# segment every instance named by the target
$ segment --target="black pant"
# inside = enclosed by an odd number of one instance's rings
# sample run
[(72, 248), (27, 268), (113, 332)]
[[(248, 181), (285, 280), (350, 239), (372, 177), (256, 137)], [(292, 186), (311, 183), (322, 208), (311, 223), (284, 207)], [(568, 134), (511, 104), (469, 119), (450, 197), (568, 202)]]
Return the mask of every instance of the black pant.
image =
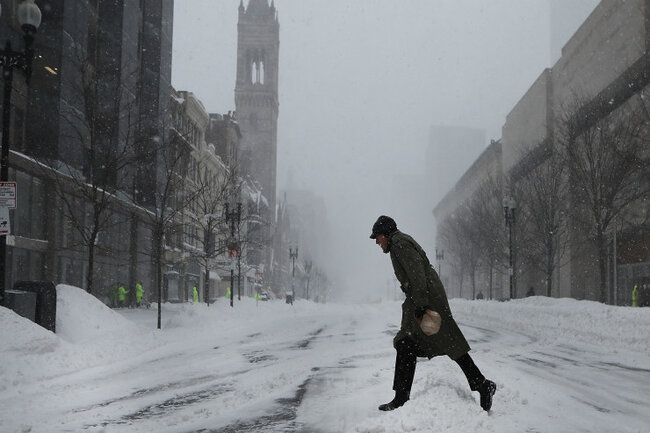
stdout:
[[(413, 381), (417, 359), (418, 346), (416, 342), (410, 339), (406, 338), (399, 341), (396, 348), (397, 352), (396, 359), (393, 388), (396, 392), (408, 398)], [(466, 353), (454, 361), (460, 366), (468, 381), (471, 390), (476, 391), (485, 380), (485, 378), (477, 367), (468, 353)]]

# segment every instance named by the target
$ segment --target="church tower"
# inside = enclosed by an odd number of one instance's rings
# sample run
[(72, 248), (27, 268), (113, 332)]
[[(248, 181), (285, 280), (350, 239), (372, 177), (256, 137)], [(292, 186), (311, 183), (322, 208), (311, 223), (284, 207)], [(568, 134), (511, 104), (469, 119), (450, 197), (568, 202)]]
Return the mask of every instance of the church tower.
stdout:
[(244, 8), (244, 1), (240, 0), (238, 27), (237, 70), (235, 93), (236, 115), (242, 134), (242, 139), (240, 159), (243, 174), (249, 174), (260, 183), (263, 193), (269, 204), (270, 222), (274, 224), (276, 199), (277, 157), (277, 124), (279, 104), (278, 99), (279, 35), (279, 24), (274, 1), (269, 5), (268, 0), (249, 0), (248, 7)]

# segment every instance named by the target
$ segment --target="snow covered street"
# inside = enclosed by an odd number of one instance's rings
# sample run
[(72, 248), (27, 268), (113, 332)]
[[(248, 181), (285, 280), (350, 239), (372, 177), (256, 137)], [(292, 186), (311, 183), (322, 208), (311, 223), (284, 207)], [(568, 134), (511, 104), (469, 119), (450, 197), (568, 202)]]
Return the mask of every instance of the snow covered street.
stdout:
[(163, 330), (156, 330), (156, 308), (112, 311), (80, 289), (59, 285), (56, 335), (0, 307), (0, 432), (474, 432), (647, 432), (650, 420), (647, 404), (650, 399), (650, 309), (613, 307), (591, 302), (537, 297), (510, 302), (451, 300), (452, 311), (472, 347), (472, 356), (483, 373), (498, 385), (492, 412), (486, 414), (478, 405), (478, 393), (471, 393), (458, 366), (445, 357), (419, 360), (411, 400), (404, 407), (389, 413), (378, 412), (377, 406), (391, 399), (394, 356), (391, 340), (399, 325), (400, 303), (395, 301), (364, 305), (318, 304), (299, 300), (292, 306), (281, 301), (259, 302), (244, 298), (231, 309), (225, 299), (213, 305), (167, 304), (163, 306)]

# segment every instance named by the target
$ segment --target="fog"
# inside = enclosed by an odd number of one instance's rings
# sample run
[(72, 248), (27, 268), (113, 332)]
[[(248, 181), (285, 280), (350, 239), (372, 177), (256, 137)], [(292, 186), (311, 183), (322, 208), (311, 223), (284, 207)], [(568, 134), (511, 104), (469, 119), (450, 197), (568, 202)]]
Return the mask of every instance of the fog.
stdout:
[[(598, 3), (594, 0), (490, 0), (407, 0), (275, 0), (280, 22), (280, 63), (278, 145), (278, 199), (285, 189), (307, 189), (324, 198), (330, 229), (312, 228), (323, 233), (317, 249), (339, 298), (369, 301), (385, 295), (395, 285), (389, 258), (368, 238), (372, 224), (381, 213), (393, 216), (401, 229), (419, 240), (433, 263), (435, 259), (433, 197), (444, 195), (431, 180), (425, 161), (432, 125), (464, 126), (485, 130), (486, 144), (500, 136), (505, 117), (543, 70), (558, 59), (561, 47)], [(239, 0), (179, 0), (175, 2), (172, 83), (176, 89), (194, 92), (209, 112), (223, 113), (235, 109), (234, 98)]]

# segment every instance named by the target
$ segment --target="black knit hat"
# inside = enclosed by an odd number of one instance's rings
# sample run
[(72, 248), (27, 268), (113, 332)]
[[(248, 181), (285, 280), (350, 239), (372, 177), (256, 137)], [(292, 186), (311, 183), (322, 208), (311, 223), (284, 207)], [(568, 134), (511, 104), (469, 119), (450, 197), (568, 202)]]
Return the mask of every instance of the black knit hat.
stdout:
[(383, 215), (377, 219), (372, 228), (372, 232), (369, 238), (373, 239), (382, 234), (387, 236), (397, 230), (397, 226), (394, 220), (390, 217)]

